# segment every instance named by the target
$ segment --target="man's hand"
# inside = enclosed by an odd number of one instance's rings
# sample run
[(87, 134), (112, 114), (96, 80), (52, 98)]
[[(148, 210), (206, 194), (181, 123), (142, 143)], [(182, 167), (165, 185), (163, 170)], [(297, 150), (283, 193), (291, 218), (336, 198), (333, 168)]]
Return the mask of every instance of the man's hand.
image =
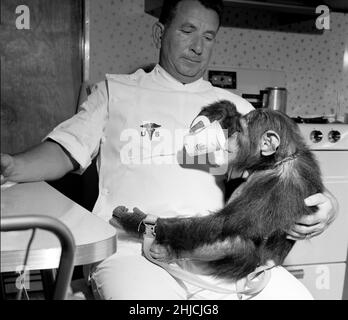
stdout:
[(288, 233), (288, 239), (297, 240), (309, 239), (322, 233), (330, 224), (336, 217), (338, 209), (338, 205), (337, 201), (333, 195), (327, 191), (325, 193), (321, 193), (315, 194), (305, 199), (305, 204), (308, 206), (318, 206), (318, 210), (314, 213), (310, 215), (302, 217), (294, 226)]
[(15, 168), (14, 162), (14, 158), (11, 156), (7, 154), (0, 154), (0, 167), (1, 179), (0, 183), (3, 184), (10, 180), (11, 180), (11, 178), (14, 174), (14, 166)]

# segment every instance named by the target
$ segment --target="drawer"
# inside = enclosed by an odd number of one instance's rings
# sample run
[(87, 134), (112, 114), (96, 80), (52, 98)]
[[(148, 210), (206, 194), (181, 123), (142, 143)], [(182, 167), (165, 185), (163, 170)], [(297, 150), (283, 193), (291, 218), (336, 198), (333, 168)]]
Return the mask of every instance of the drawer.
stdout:
[(342, 300), (343, 292), (346, 263), (337, 263), (335, 264), (327, 264), (307, 265), (287, 266), (283, 266), (291, 273), (304, 284), (311, 293), (316, 300)]

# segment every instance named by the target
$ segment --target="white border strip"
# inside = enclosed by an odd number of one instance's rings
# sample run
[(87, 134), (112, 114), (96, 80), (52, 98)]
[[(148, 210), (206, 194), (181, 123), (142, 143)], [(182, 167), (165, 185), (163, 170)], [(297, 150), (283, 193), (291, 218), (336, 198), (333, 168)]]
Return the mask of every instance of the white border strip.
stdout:
[(90, 0), (84, 0), (84, 23), (83, 28), (84, 26), (83, 47), (83, 81), (88, 81), (90, 77)]

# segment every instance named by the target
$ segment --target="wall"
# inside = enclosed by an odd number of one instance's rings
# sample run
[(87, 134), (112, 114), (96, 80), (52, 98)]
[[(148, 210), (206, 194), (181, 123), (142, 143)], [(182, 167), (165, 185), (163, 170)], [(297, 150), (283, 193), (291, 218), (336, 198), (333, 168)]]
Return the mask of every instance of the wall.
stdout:
[[(1, 151), (5, 153), (17, 153), (39, 143), (57, 124), (70, 117), (75, 113), (81, 81), (81, 65), (80, 42), (82, 31), (82, 9), (81, 0), (25, 0), (1, 0), (0, 48), (1, 64)], [(25, 3), (29, 7), (30, 13), (30, 20), (29, 29), (17, 29), (15, 23), (18, 16), (15, 12), (17, 6)]]
[[(341, 114), (348, 111), (348, 61), (344, 71), (343, 64), (343, 58), (345, 47), (348, 60), (348, 14), (331, 13), (331, 30), (327, 31), (322, 35), (305, 34), (231, 28), (221, 28), (217, 39), (217, 43), (211, 64), (216, 65), (229, 65), (240, 68), (268, 69), (285, 71), (287, 78), (287, 87), (289, 91), (288, 104), (289, 113), (306, 115), (315, 114), (332, 114), (336, 111), (338, 91), (341, 108)], [(105, 73), (128, 73), (144, 65), (157, 61), (157, 52), (152, 42), (151, 35), (152, 24), (156, 21), (153, 17), (144, 13), (144, 0), (91, 0), (91, 55), (90, 68), (92, 81), (102, 80)], [(252, 16), (245, 19), (253, 19)]]

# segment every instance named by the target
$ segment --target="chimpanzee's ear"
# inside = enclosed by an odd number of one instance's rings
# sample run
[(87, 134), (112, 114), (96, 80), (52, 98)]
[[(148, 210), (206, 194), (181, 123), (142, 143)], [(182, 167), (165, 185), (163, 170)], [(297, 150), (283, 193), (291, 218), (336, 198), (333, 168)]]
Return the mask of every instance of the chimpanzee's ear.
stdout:
[(269, 156), (275, 153), (280, 143), (280, 137), (275, 131), (269, 130), (262, 135), (260, 144), (261, 154), (264, 156)]
[(156, 22), (155, 22), (152, 28), (152, 35), (154, 43), (157, 49), (160, 49), (161, 47), (161, 39), (164, 32), (164, 25), (158, 21)]

